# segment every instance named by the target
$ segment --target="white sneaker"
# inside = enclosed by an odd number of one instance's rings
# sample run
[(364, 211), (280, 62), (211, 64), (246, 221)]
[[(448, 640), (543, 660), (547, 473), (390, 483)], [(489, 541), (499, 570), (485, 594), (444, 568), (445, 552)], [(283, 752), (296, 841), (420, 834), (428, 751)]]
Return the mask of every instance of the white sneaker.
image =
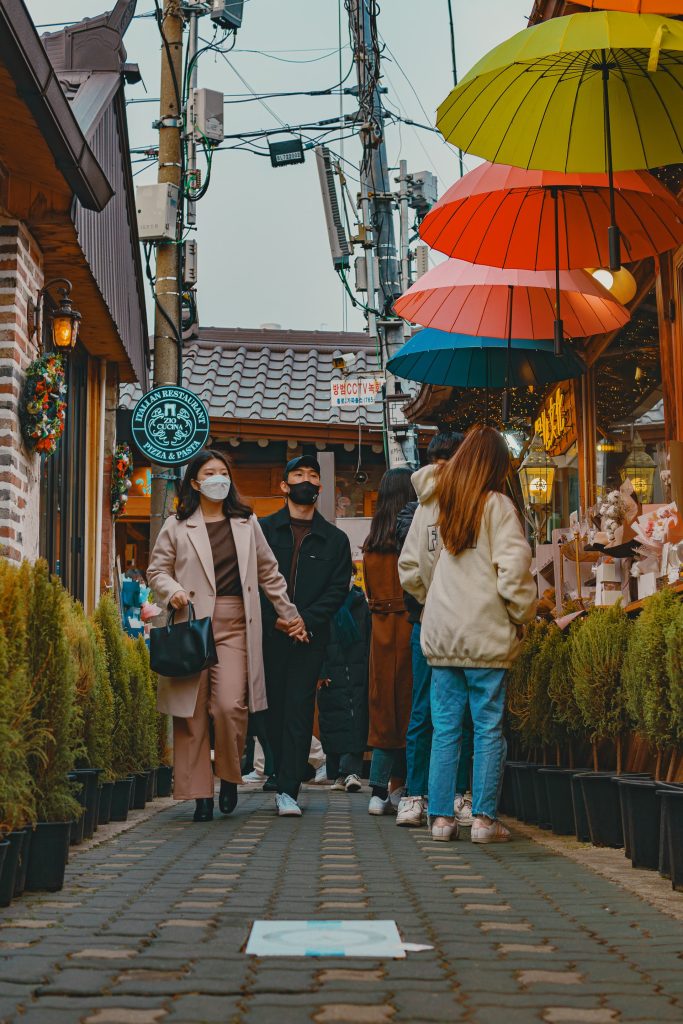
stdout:
[[(433, 840), (447, 842), (453, 840), (457, 840), (459, 836), (457, 823), (455, 821), (451, 822), (444, 818), (436, 818), (431, 826), (431, 835)], [(439, 819), (443, 823), (435, 824)]]
[(296, 800), (287, 794), (277, 794), (275, 800), (277, 812), (279, 816), (295, 816), (297, 817), (302, 815), (302, 811)]
[(334, 791), (345, 791), (346, 789), (345, 781), (344, 777), (338, 777), (332, 784), (331, 789)]
[(457, 796), (454, 805), (455, 818), (458, 826), (468, 828), (472, 826), (473, 819), (472, 814), (472, 799), (468, 793), (463, 796)]
[(326, 764), (324, 761), (317, 770), (313, 780), (314, 784), (325, 784), (328, 782), (327, 775)]
[(390, 809), (391, 801), (389, 797), (385, 800), (377, 796), (371, 796), (368, 807), (368, 813), (371, 815), (384, 815), (390, 813)]
[(266, 780), (266, 776), (255, 770), (242, 777), (242, 784), (250, 785), (255, 784), (261, 784)]
[(510, 841), (511, 835), (509, 831), (500, 821), (492, 819), (482, 815), (473, 818), (471, 833), (471, 842), (483, 844), (505, 842)]
[(396, 822), (397, 826), (420, 827), (425, 823), (426, 815), (425, 801), (423, 797), (417, 796), (404, 796), (401, 800), (398, 807)]
[(361, 791), (362, 785), (361, 780), (357, 774), (353, 773), (348, 775), (344, 781), (344, 787), (346, 792), (353, 793)]

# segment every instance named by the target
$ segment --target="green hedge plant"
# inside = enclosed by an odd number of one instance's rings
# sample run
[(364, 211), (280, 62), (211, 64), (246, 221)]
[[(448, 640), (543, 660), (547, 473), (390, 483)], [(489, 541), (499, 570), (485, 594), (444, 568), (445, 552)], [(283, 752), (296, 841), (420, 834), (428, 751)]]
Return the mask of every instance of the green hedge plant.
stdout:
[(666, 648), (666, 661), (669, 690), (669, 700), (671, 711), (671, 724), (673, 737), (679, 748), (683, 745), (683, 603), (679, 600), (678, 605), (672, 615), (671, 621), (665, 630)]
[(663, 589), (645, 601), (641, 613), (632, 625), (623, 670), (626, 708), (634, 728), (646, 737), (651, 747), (657, 751), (656, 778), (661, 779), (664, 752), (675, 743), (674, 717), (669, 682), (669, 654), (667, 642), (669, 631), (676, 620), (679, 600), (671, 590)]
[(75, 664), (70, 652), (66, 632), (69, 598), (58, 580), (50, 577), (47, 562), (40, 560), (31, 568), (26, 631), (27, 674), (33, 697), (31, 710), (36, 741), (32, 743), (28, 761), (35, 785), (37, 817), (42, 821), (68, 821), (78, 817), (82, 812), (67, 776), (74, 767), (79, 743), (76, 698)]
[(534, 621), (528, 625), (519, 655), (510, 670), (507, 683), (507, 708), (510, 725), (529, 754), (543, 743), (538, 713), (536, 681), (534, 674), (534, 664), (549, 629), (549, 624), (544, 621)]
[(100, 600), (93, 617), (101, 636), (106, 664), (113, 695), (113, 746), (112, 771), (115, 778), (125, 778), (135, 770), (135, 750), (136, 710), (133, 706), (130, 687), (130, 661), (126, 652), (126, 639), (122, 629), (118, 610), (114, 598), (109, 594), (105, 594)]
[(617, 773), (622, 771), (622, 735), (627, 725), (627, 721), (622, 682), (622, 670), (630, 632), (629, 621), (620, 604), (609, 607), (596, 607), (591, 610), (578, 628), (573, 631), (570, 640), (570, 669), (573, 680), (575, 700), (592, 744), (594, 770), (598, 771), (598, 742), (610, 738), (615, 743), (617, 754)]
[(125, 642), (129, 679), (131, 706), (135, 715), (135, 727), (131, 729), (132, 741), (132, 754), (133, 770), (139, 772), (158, 766), (158, 749), (155, 694), (150, 667), (148, 650), (143, 638), (139, 637), (134, 640), (127, 637)]

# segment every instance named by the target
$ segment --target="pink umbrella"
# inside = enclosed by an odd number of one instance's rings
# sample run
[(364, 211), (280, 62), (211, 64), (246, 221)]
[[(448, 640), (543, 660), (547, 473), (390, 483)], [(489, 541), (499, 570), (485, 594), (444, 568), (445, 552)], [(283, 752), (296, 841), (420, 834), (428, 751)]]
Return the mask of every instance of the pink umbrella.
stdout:
[[(425, 274), (394, 303), (394, 311), (405, 320), (451, 333), (488, 337), (542, 339), (552, 338), (556, 313), (555, 298), (555, 273), (551, 271), (534, 271), (492, 268), (450, 258)], [(609, 333), (623, 326), (630, 318), (629, 312), (585, 270), (561, 271), (560, 276), (565, 331), (569, 337), (583, 337)]]
[[(426, 273), (394, 303), (394, 311), (405, 320), (442, 331), (478, 337), (507, 338), (508, 366), (502, 409), (502, 421), (508, 423), (510, 407), (509, 388), (513, 338), (552, 339), (557, 315), (556, 298), (557, 272), (502, 269), (472, 264), (451, 258)], [(559, 286), (562, 296), (565, 331), (571, 337), (584, 337), (616, 331), (630, 319), (630, 313), (585, 270), (560, 271)]]

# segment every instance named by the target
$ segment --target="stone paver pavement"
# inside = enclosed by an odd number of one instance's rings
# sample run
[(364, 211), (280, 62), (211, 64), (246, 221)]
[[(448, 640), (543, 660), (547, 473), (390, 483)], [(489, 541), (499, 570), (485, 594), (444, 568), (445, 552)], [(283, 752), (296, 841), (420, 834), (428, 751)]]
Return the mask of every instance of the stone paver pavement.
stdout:
[[(473, 1024), (589, 1024), (683, 1021), (682, 923), (586, 867), (520, 835), (506, 847), (432, 843), (426, 831), (397, 830), (394, 819), (367, 816), (367, 797), (309, 787), (303, 797), (306, 814), (300, 819), (276, 819), (272, 799), (259, 791), (241, 794), (237, 814), (204, 825), (191, 823), (191, 804), (175, 805), (73, 859), (63, 892), (22, 898), (0, 914), (0, 1021), (10, 1024), (297, 1024), (467, 1021)], [(401, 960), (281, 958), (256, 960), (242, 953), (253, 919), (395, 919), (405, 941), (434, 947)]]

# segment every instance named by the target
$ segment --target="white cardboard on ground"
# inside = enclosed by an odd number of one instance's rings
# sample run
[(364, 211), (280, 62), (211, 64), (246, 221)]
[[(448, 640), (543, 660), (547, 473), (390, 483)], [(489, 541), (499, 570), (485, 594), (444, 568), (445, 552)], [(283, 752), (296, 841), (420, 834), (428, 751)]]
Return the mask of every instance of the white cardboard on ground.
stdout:
[(246, 955), (265, 956), (287, 956), (397, 958), (405, 958), (406, 954), (395, 921), (309, 921), (284, 920), (280, 921), (254, 921), (246, 949)]

